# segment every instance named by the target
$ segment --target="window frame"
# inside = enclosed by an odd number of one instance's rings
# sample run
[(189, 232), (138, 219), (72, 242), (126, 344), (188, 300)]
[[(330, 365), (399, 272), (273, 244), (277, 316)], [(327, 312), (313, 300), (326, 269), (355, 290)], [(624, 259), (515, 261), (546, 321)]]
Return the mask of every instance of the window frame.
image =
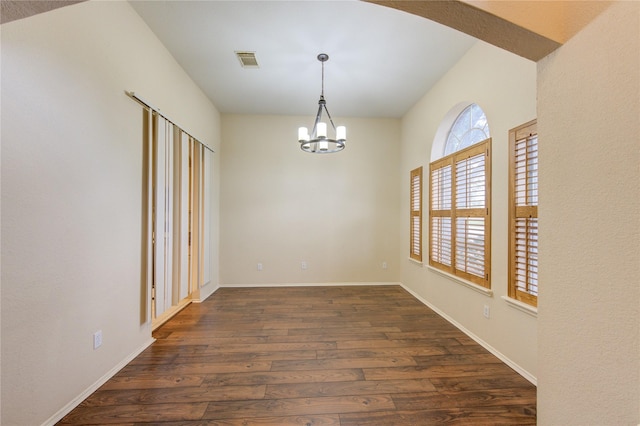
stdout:
[(410, 171), (410, 198), (410, 237), (409, 248), (410, 258), (418, 262), (422, 262), (422, 199), (423, 177), (423, 167), (421, 166)]
[[(538, 145), (537, 120), (534, 119), (509, 131), (509, 244), (508, 297), (537, 308), (537, 303), (539, 287), (538, 280), (538, 176)], [(525, 203), (517, 206), (517, 171), (518, 167), (517, 158), (518, 145), (524, 142), (526, 145), (524, 171), (525, 179), (528, 180), (531, 172), (535, 173), (535, 201), (529, 201), (529, 193), (525, 185)], [(529, 141), (535, 135), (535, 169), (532, 171), (527, 161), (529, 153)], [(525, 241), (524, 257), (519, 253), (523, 251), (518, 249), (518, 235), (522, 233), (522, 224), (518, 225), (518, 221), (525, 220)], [(535, 274), (535, 296), (532, 291), (527, 291), (532, 285), (532, 274)], [(519, 272), (518, 265), (525, 265), (524, 278)], [(535, 245), (530, 245), (529, 240), (534, 236)], [(531, 272), (530, 267), (535, 267), (535, 272)], [(529, 222), (535, 218), (534, 224)]]
[[(429, 175), (430, 179), (429, 204), (429, 265), (487, 289), (491, 289), (491, 141), (491, 137), (434, 161), (430, 163)], [(456, 224), (460, 218), (468, 218), (471, 217), (482, 217), (484, 221), (483, 235), (484, 239), (483, 254), (483, 276), (476, 275), (457, 268), (457, 256), (456, 252), (457, 234)], [(459, 164), (479, 155), (484, 155), (484, 207), (468, 208), (457, 208), (456, 175)], [(434, 171), (451, 166), (450, 205), (450, 209), (442, 208), (434, 209)], [(447, 242), (446, 238), (434, 232), (434, 218), (450, 218), (449, 246), (450, 250), (450, 264), (443, 263), (433, 257), (440, 257), (434, 255), (434, 240)], [(467, 246), (464, 252), (467, 258), (471, 257)], [(437, 196), (443, 196), (439, 192)]]

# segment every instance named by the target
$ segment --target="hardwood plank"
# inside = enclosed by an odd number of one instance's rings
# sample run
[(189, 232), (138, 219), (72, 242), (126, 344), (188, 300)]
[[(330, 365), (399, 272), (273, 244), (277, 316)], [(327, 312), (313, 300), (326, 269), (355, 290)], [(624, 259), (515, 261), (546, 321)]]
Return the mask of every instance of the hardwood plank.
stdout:
[(394, 402), (398, 410), (422, 410), (426, 408), (432, 409), (451, 408), (466, 408), (499, 406), (519, 406), (535, 412), (535, 405), (531, 405), (532, 398), (535, 398), (535, 390), (529, 389), (509, 389), (490, 389), (478, 391), (456, 392), (431, 392), (427, 393), (423, 392), (402, 394), (398, 393), (393, 395)]
[(487, 377), (445, 377), (431, 378), (430, 380), (439, 391), (444, 392), (461, 392), (473, 390), (496, 389), (513, 389), (524, 388), (529, 389), (535, 392), (535, 387), (525, 379), (518, 374), (507, 374), (495, 375)]
[[(186, 339), (196, 337), (200, 338), (205, 337), (218, 339), (219, 338), (253, 337), (270, 337), (280, 335), (284, 336), (288, 334), (288, 329), (276, 330), (264, 330), (260, 327), (257, 327), (240, 330), (226, 329), (227, 330), (217, 329), (212, 325), (195, 330), (177, 330), (164, 339), (170, 339), (177, 338)], [(220, 319), (223, 321), (231, 321), (228, 319)]]
[(228, 373), (230, 372), (239, 373), (253, 371), (270, 371), (272, 362), (270, 361), (254, 361), (244, 362), (229, 362), (215, 363), (205, 362), (183, 363), (176, 363), (169, 365), (162, 364), (160, 365), (135, 365), (129, 364), (121, 370), (120, 374), (135, 374), (143, 376), (154, 375), (204, 375), (224, 372)]
[(336, 346), (338, 350), (341, 349), (384, 348), (399, 348), (422, 347), (436, 346), (447, 347), (461, 344), (455, 339), (441, 339), (435, 338), (433, 339), (408, 339), (394, 340), (382, 339), (378, 340), (374, 339), (366, 340), (355, 340), (344, 342), (337, 342)]
[(210, 403), (203, 418), (207, 419), (234, 418), (248, 418), (262, 416), (266, 413), (275, 417), (284, 416), (299, 415), (359, 412), (366, 412), (395, 409), (392, 398), (387, 395), (359, 395), (360, 396), (280, 399), (226, 402), (218, 402)]
[(300, 335), (319, 335), (330, 334), (334, 336), (340, 336), (344, 334), (351, 335), (356, 334), (360, 336), (365, 336), (371, 334), (387, 338), (389, 333), (399, 333), (400, 329), (396, 327), (374, 327), (370, 326), (364, 329), (362, 327), (358, 327), (351, 323), (350, 323), (343, 327), (333, 328), (327, 331), (327, 327), (311, 328), (294, 328), (288, 329), (288, 336), (294, 337)]
[(425, 378), (432, 379), (436, 378), (467, 377), (476, 377), (495, 376), (509, 374), (514, 372), (510, 368), (503, 364), (482, 364), (478, 365), (470, 364), (456, 365), (418, 367), (378, 368), (363, 369), (366, 380), (404, 379), (417, 378)]
[(296, 360), (317, 359), (317, 351), (313, 350), (285, 351), (271, 352), (267, 351), (261, 352), (220, 352), (215, 350), (211, 350), (197, 355), (180, 355), (175, 362), (180, 363), (205, 363), (209, 362), (212, 363), (237, 362), (260, 361), (287, 360)]
[(502, 362), (495, 356), (489, 353), (477, 353), (475, 354), (452, 354), (444, 355), (422, 356), (415, 356), (414, 359), (418, 366), (449, 365), (472, 364), (502, 364)]
[(319, 359), (315, 360), (274, 361), (272, 365), (272, 371), (280, 371), (315, 370), (361, 368), (392, 367), (405, 366), (417, 366), (416, 360), (412, 357), (399, 357), (373, 358), (364, 357), (360, 358)]
[(121, 389), (155, 389), (200, 386), (204, 381), (206, 376), (202, 375), (196, 375), (174, 376), (175, 375), (159, 376), (154, 375), (148, 376), (141, 376), (135, 375), (129, 376), (119, 373), (104, 384), (100, 389), (104, 390)]
[(196, 420), (201, 419), (207, 408), (208, 403), (195, 403), (191, 404), (163, 404), (145, 405), (141, 404), (129, 405), (103, 406), (83, 406), (81, 410), (74, 410), (62, 419), (58, 424), (106, 425), (109, 424), (117, 424), (133, 420), (137, 422), (159, 422), (165, 420)]
[[(208, 350), (223, 352), (242, 352), (287, 351), (323, 350), (330, 349), (334, 349), (337, 347), (336, 343), (332, 341), (326, 342), (307, 342), (275, 343), (257, 343), (251, 344), (247, 343), (229, 344), (225, 344), (221, 342), (209, 341), (209, 345)], [(192, 341), (197, 341), (198, 343), (205, 342), (207, 339), (192, 339)], [(164, 344), (166, 345), (171, 343), (165, 341)]]
[(76, 425), (250, 425), (422, 425), (426, 424), (523, 425), (536, 424), (536, 388), (471, 339), (398, 286), (336, 286), (327, 287), (221, 288), (202, 304), (191, 304), (153, 333), (156, 341), (62, 420), (59, 424)]
[(268, 385), (265, 394), (265, 398), (271, 399), (288, 398), (330, 396), (352, 395), (367, 394), (372, 395), (380, 393), (383, 394), (392, 394), (408, 392), (427, 392), (436, 390), (435, 386), (427, 379), (415, 379), (411, 380), (358, 381), (322, 383), (310, 383), (275, 385)]
[[(332, 334), (332, 329), (327, 329), (323, 334), (300, 334), (285, 336), (275, 336), (269, 339), (270, 343), (318, 342), (332, 342), (336, 343), (340, 342), (358, 340), (376, 340), (385, 339), (386, 337), (385, 333), (368, 332), (358, 333), (355, 329), (349, 330), (351, 334), (344, 333)], [(341, 331), (345, 331), (343, 328)]]
[(263, 324), (263, 330), (280, 329), (301, 329), (306, 328), (311, 329), (315, 329), (322, 325), (322, 328), (325, 332), (329, 330), (338, 332), (346, 326), (363, 329), (368, 329), (372, 325), (367, 321), (362, 321), (350, 322), (346, 319), (336, 320), (313, 321), (306, 317), (304, 320), (298, 321), (270, 321)]
[[(245, 418), (236, 418), (216, 420), (211, 419), (199, 421), (179, 422), (162, 422), (160, 426), (340, 426), (339, 414), (333, 414), (331, 415), (308, 415), (275, 417), (253, 417), (249, 419)], [(149, 426), (149, 423), (137, 423), (130, 426)]]
[(208, 376), (203, 384), (204, 386), (227, 385), (242, 385), (263, 384), (286, 383), (300, 383), (333, 382), (353, 380), (364, 380), (364, 376), (361, 369), (341, 369), (338, 370), (289, 371), (250, 373), (239, 374), (235, 373), (217, 374)]
[(387, 357), (424, 356), (445, 355), (450, 353), (451, 347), (447, 348), (436, 346), (417, 346), (415, 347), (410, 347), (396, 348), (392, 347), (376, 349), (371, 349), (367, 348), (361, 349), (349, 349), (321, 350), (317, 351), (317, 359), (361, 358), (383, 358)]
[(415, 339), (426, 339), (449, 338), (455, 338), (460, 337), (460, 331), (456, 330), (453, 330), (449, 327), (444, 326), (438, 327), (429, 326), (430, 329), (414, 331), (392, 332), (386, 333), (388, 338), (392, 340)]
[(164, 388), (160, 391), (156, 389), (105, 390), (101, 389), (93, 393), (88, 399), (83, 402), (84, 406), (97, 406), (143, 404), (189, 403), (234, 400), (259, 399), (265, 397), (266, 385), (247, 385), (245, 386), (192, 387), (170, 388)]
[(409, 425), (434, 425), (447, 424), (481, 426), (507, 425), (512, 426), (517, 425), (522, 426), (536, 424), (535, 416), (525, 410), (513, 407), (500, 408), (490, 407), (475, 407), (471, 410), (459, 409), (427, 410), (411, 411), (384, 411), (372, 413), (350, 413), (340, 414), (340, 426), (347, 426), (386, 426)]

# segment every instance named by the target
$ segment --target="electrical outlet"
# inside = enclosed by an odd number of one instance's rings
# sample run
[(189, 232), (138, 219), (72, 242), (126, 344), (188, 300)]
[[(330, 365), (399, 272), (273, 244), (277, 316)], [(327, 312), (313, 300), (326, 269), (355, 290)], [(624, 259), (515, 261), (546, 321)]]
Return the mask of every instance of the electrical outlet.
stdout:
[(262, 271), (263, 269), (263, 264), (261, 263), (257, 263), (257, 271)]
[(301, 264), (301, 268), (302, 270), (306, 270), (308, 267), (308, 265), (306, 261), (302, 261)]
[(490, 307), (488, 305), (484, 305), (483, 314), (485, 318), (490, 318)]
[(388, 267), (387, 263), (388, 262), (384, 261), (382, 263), (382, 269), (387, 269)]
[(98, 348), (102, 345), (102, 330), (97, 330), (93, 335), (93, 348), (94, 350)]

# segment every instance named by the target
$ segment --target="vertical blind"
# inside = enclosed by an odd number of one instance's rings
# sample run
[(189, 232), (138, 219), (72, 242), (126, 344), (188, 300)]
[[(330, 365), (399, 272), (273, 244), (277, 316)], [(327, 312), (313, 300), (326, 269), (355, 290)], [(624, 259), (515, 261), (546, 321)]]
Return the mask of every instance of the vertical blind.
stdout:
[(422, 166), (411, 171), (410, 176), (410, 258), (411, 258), (417, 261), (422, 261), (422, 192)]
[(490, 287), (490, 148), (491, 138), (445, 157), (430, 164), (431, 187), (430, 196), (430, 265), (485, 287)]
[(532, 121), (510, 131), (510, 254), (509, 293), (511, 297), (537, 307), (538, 285), (538, 147), (537, 126), (536, 122)]
[(210, 250), (210, 184), (213, 152), (156, 111), (149, 108), (143, 112), (147, 175), (148, 213), (149, 230), (146, 243), (149, 253), (147, 257), (150, 266), (148, 270), (151, 292), (151, 321), (157, 319), (191, 298), (211, 279)]

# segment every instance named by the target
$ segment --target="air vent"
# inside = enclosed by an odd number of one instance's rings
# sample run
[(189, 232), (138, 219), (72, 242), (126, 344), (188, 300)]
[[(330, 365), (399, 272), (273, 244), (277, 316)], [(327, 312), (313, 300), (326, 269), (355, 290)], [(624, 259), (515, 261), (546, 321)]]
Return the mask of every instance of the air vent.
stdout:
[(254, 52), (240, 51), (235, 52), (243, 68), (259, 68), (259, 66)]

